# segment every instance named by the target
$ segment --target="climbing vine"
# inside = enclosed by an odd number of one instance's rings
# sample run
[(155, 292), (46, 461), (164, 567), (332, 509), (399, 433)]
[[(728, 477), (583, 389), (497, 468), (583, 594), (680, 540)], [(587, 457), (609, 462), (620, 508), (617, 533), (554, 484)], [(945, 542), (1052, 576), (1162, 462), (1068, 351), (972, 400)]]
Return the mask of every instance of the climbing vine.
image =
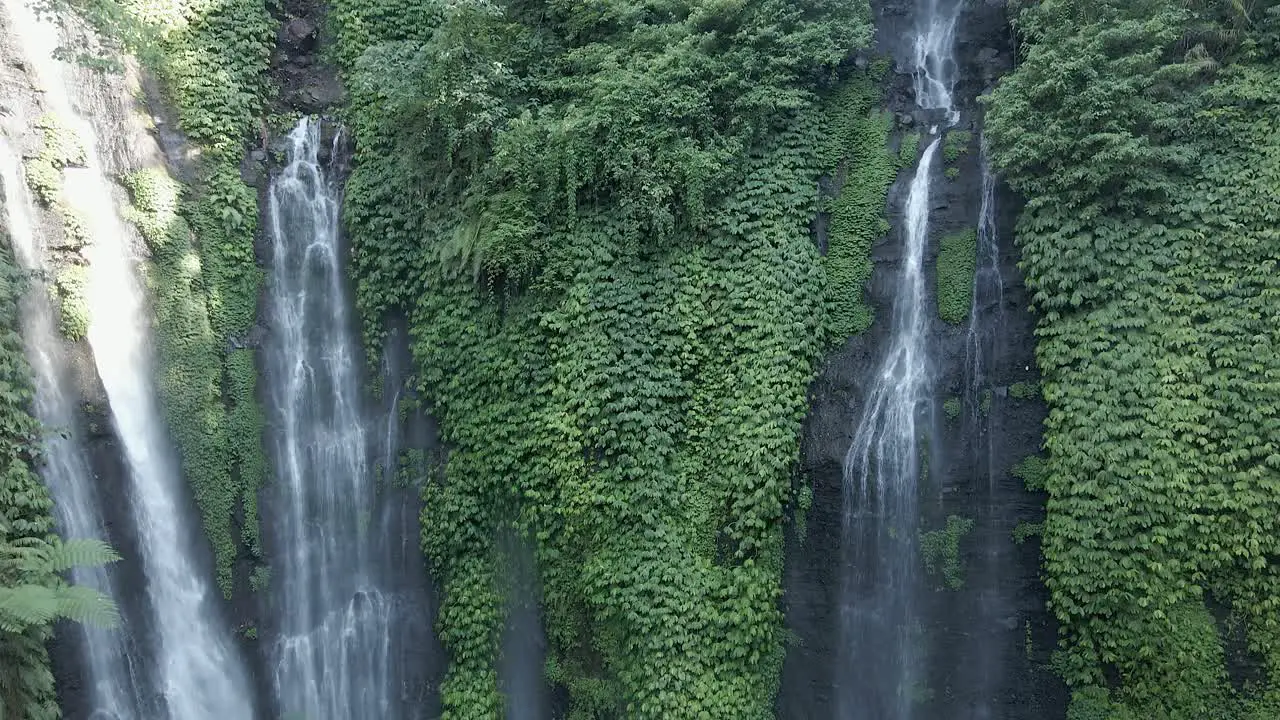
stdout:
[(954, 590), (961, 590), (965, 584), (961, 554), (960, 543), (972, 530), (974, 525), (973, 519), (952, 515), (947, 518), (944, 528), (930, 531), (921, 531), (919, 535), (920, 549), (926, 571), (929, 575), (940, 578), (947, 588)]
[(784, 510), (802, 496), (792, 486), (807, 385), (829, 334), (825, 270), (808, 228), (820, 207), (819, 178), (842, 173), (852, 196), (864, 174), (881, 184), (854, 201), (847, 258), (855, 258), (859, 242), (883, 232), (884, 193), (896, 167), (885, 147), (888, 118), (873, 113), (879, 76), (858, 72), (838, 83), (836, 64), (869, 38), (869, 9), (837, 2), (552, 4), (509, 2), (421, 3), (402, 22), (398, 3), (342, 0), (332, 14), (351, 99), (347, 117), (358, 146), (344, 211), (353, 246), (358, 300), (373, 345), (387, 311), (409, 312), (421, 393), (431, 401), (449, 450), (442, 475), (424, 486), (423, 546), (444, 584), (439, 631), (452, 660), (441, 691), (448, 718), (501, 716), (496, 667), (504, 604), (495, 537), (510, 526), (533, 540), (550, 645), (546, 677), (567, 691), (573, 718), (770, 718), (783, 650), (779, 601)]
[[(1040, 319), (1037, 359), (1045, 374), (1041, 391), (1050, 408), (1043, 467), (1022, 469), (1050, 494), (1043, 543), (1052, 606), (1065, 628), (1060, 669), (1075, 688), (1071, 718), (1272, 718), (1280, 711), (1280, 353), (1280, 283), (1275, 188), (1280, 185), (1280, 144), (1273, 133), (1280, 113), (1280, 9), (1275, 2), (1048, 0), (1021, 12), (1018, 25), (1028, 47), (1023, 63), (991, 96), (987, 130), (996, 163), (1028, 201), (1018, 225), (1026, 275)], [(1241, 626), (1255, 680), (1236, 685), (1228, 680), (1222, 625)]]
[[(827, 235), (828, 247), (823, 263), (827, 275), (826, 306), (832, 338), (837, 342), (866, 331), (872, 323), (872, 308), (864, 295), (872, 272), (871, 246), (890, 229), (884, 216), (888, 190), (894, 179), (899, 165), (886, 147), (886, 137), (892, 124), (892, 114), (879, 108), (881, 98), (878, 83), (857, 81), (848, 85), (831, 106), (835, 123), (821, 155), (828, 175), (842, 180), (838, 194), (829, 204)], [(872, 76), (885, 72), (886, 66), (877, 65)]]

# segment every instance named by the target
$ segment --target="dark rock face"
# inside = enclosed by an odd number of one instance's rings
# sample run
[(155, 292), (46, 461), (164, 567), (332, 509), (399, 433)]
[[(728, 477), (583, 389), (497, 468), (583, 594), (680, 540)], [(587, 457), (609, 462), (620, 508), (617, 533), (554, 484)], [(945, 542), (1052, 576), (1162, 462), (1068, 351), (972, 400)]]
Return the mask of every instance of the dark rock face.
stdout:
[(345, 95), (336, 69), (324, 62), (319, 52), (324, 40), (322, 33), (325, 6), (317, 0), (285, 0), (282, 5), (281, 25), (277, 37), (277, 47), (272, 59), (272, 72), (280, 89), (280, 104), (286, 109), (298, 110), (306, 114), (320, 114), (342, 102)]
[[(1019, 201), (998, 183), (994, 194), (1002, 300), (982, 312), (999, 319), (985, 373), (989, 393), (970, 389), (966, 361), (968, 327), (946, 325), (935, 313), (929, 344), (933, 354), (935, 422), (927, 440), (929, 469), (920, 489), (921, 528), (941, 529), (952, 514), (975, 522), (959, 544), (965, 585), (958, 590), (939, 587), (926, 595), (920, 614), (925, 660), (913, 720), (1049, 720), (1065, 716), (1065, 689), (1047, 668), (1057, 629), (1045, 607), (1047, 594), (1039, 578), (1040, 556), (1036, 537), (1017, 544), (1011, 535), (1019, 522), (1038, 522), (1043, 516), (1043, 498), (1027, 492), (1009, 470), (1020, 460), (1039, 451), (1045, 410), (1038, 398), (1013, 397), (1008, 389), (1016, 383), (1035, 381), (1033, 321), (1019, 271), (1013, 233)], [(888, 317), (902, 259), (902, 239), (898, 231), (908, 169), (889, 196), (889, 218), (895, 229), (872, 249), (876, 268), (868, 292), (878, 314), (869, 332), (851, 339), (829, 356), (811, 390), (812, 404), (802, 443), (803, 471), (814, 493), (805, 536), (788, 537), (784, 608), (794, 643), (788, 648), (778, 705), (778, 718), (836, 719), (835, 689), (859, 668), (840, 666), (840, 595), (844, 510), (843, 463), (862, 409), (861, 402), (889, 338)], [(959, 129), (973, 131), (968, 151), (951, 164), (959, 171), (954, 179), (934, 178), (927, 273), (931, 293), (939, 238), (977, 227), (982, 195), (981, 110), (975, 99), (1011, 67), (1013, 48), (1002, 1), (980, 0), (966, 4), (957, 37)], [(913, 0), (875, 0), (879, 51), (897, 59), (886, 102), (904, 131), (936, 121), (915, 109), (910, 75), (904, 74), (915, 9)], [(961, 401), (966, 411), (949, 420), (942, 404), (950, 397)], [(874, 654), (858, 661), (875, 665)]]
[(303, 56), (315, 50), (317, 42), (317, 27), (313, 21), (299, 17), (288, 20), (281, 28), (279, 40), (280, 46), (292, 55), (297, 56)]
[(422, 486), (430, 473), (443, 466), (444, 454), (436, 421), (422, 404), (413, 384), (413, 362), (410, 350), (407, 320), (401, 316), (386, 318), (387, 338), (384, 344), (379, 409), (388, 419), (388, 431), (379, 464), (383, 473), (385, 491), (393, 497), (387, 505), (391, 517), (384, 521), (386, 532), (380, 552), (395, 559), (401, 574), (393, 590), (410, 607), (408, 627), (401, 627), (402, 636), (419, 642), (404, 645), (399, 661), (403, 664), (404, 693), (411, 698), (420, 718), (437, 718), (442, 711), (439, 688), (447, 668), (445, 651), (434, 631), (439, 608), (440, 589), (421, 550), (420, 514)]

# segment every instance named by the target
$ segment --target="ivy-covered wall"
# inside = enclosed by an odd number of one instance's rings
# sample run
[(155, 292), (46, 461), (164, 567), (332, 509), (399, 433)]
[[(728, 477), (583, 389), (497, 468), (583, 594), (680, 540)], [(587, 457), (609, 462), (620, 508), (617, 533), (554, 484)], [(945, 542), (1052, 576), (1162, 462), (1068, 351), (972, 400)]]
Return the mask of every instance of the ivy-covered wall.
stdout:
[(1043, 481), (1050, 498), (1042, 535), (1051, 605), (1064, 629), (1058, 667), (1075, 689), (1071, 720), (1126, 718), (1272, 718), (1280, 715), (1280, 329), (1276, 187), (1280, 187), (1280, 148), (1274, 130), (1280, 117), (1280, 7), (1272, 0), (1253, 2), (1046, 0), (1022, 11), (1017, 26), (1025, 44), (1024, 60), (991, 96), (987, 131), (995, 161), (1027, 202), (1018, 227), (1025, 268), (1040, 319), (1037, 354), (1049, 409)]
[[(500, 529), (512, 526), (533, 541), (550, 647), (545, 675), (568, 695), (570, 717), (771, 718), (784, 644), (779, 604), (783, 521), (791, 502), (799, 431), (815, 361), (829, 341), (858, 322), (854, 309), (835, 322), (827, 308), (848, 302), (834, 282), (858, 304), (871, 238), (881, 231), (885, 192), (896, 168), (884, 145), (888, 119), (874, 111), (880, 71), (837, 70), (851, 50), (869, 43), (869, 10), (843, 2), (537, 4), (520, 2), (413, 3), (342, 0), (330, 12), (352, 100), (346, 114), (357, 145), (345, 210), (367, 340), (374, 347), (386, 311), (409, 311), (421, 393), (430, 400), (448, 450), (443, 476), (424, 486), (423, 544), (444, 591), (438, 630), (451, 659), (442, 694), (447, 718), (502, 715), (496, 660), (503, 622)], [(808, 229), (821, 208), (841, 217), (828, 239), (833, 258), (823, 263)], [(819, 178), (847, 177), (840, 198), (819, 197)]]

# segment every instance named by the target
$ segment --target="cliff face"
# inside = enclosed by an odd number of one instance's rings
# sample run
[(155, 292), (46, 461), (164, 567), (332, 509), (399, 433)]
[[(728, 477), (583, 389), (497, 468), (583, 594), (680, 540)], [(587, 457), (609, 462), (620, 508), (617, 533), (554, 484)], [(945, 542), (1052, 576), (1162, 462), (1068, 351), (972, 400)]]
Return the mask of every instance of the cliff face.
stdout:
[[(50, 351), (77, 410), (71, 428), (46, 428), (46, 433), (64, 432), (80, 443), (100, 500), (106, 540), (127, 560), (116, 565), (118, 595), (115, 602), (131, 631), (129, 643), (143, 643), (150, 630), (146, 622), (145, 580), (135, 559), (139, 557), (138, 541), (129, 518), (127, 470), (123, 450), (113, 428), (105, 392), (86, 340), (59, 335)], [(81, 106), (94, 108), (94, 124), (105, 130), (98, 159), (109, 173), (116, 174), (164, 164), (164, 155), (149, 131), (153, 119), (139, 113), (129, 98), (141, 93), (140, 78), (131, 65), (119, 72), (101, 73), (80, 67), (74, 82)], [(0, 12), (0, 128), (27, 164), (39, 157), (53, 137), (39, 129), (42, 120), (51, 111), (34, 70), (23, 56), (14, 19)], [(63, 319), (71, 309), (59, 306), (70, 301), (61, 294), (60, 280), (84, 265), (83, 240), (69, 229), (62, 207), (36, 202), (32, 219), (37, 237), (43, 239), (42, 263), (56, 314), (61, 309)], [(50, 648), (60, 705), (66, 718), (86, 718), (92, 709), (86, 706), (79, 646), (83, 636), (70, 624), (58, 627)], [(64, 35), (72, 46), (92, 51), (97, 48), (93, 35), (77, 22), (64, 22)], [(28, 174), (27, 185), (37, 182)], [(134, 237), (139, 252), (142, 243)]]
[[(1031, 720), (1063, 716), (1063, 689), (1045, 668), (1057, 635), (1045, 608), (1036, 538), (1017, 544), (1011, 535), (1019, 522), (1040, 520), (1042, 499), (1026, 491), (1010, 469), (1039, 450), (1043, 404), (1010, 389), (1035, 380), (1033, 324), (1020, 280), (1012, 231), (1018, 200), (997, 185), (996, 218), (1003, 311), (989, 373), (993, 392), (988, 400), (968, 389), (965, 364), (968, 328), (935, 321), (930, 345), (934, 350), (936, 423), (925, 499), (926, 527), (939, 527), (951, 514), (975, 520), (974, 530), (959, 543), (966, 582), (961, 590), (939, 589), (929, 599), (922, 618), (931, 651), (928, 691), (921, 719), (1009, 718)], [(886, 341), (887, 323), (879, 322), (831, 354), (812, 389), (812, 405), (803, 440), (804, 471), (815, 493), (805, 535), (788, 539), (785, 600), (788, 627), (796, 636), (788, 654), (778, 706), (782, 718), (832, 717), (831, 690), (843, 669), (835, 665), (843, 503), (842, 464), (860, 413), (860, 401)], [(958, 172), (935, 189), (930, 258), (936, 255), (939, 238), (977, 226), (983, 178), (978, 144), (982, 113), (975, 100), (1012, 63), (1013, 49), (1002, 1), (974, 2), (962, 17), (958, 48), (963, 121), (974, 137), (953, 166)], [(389, 492), (396, 493), (399, 535), (387, 539), (402, 546), (406, 589), (416, 592), (429, 583), (418, 546), (417, 497), (412, 488), (395, 487), (396, 470), (407, 467), (410, 482), (429, 472), (439, 453), (435, 428), (425, 412), (404, 404), (412, 381), (403, 328), (393, 332), (384, 356), (381, 396), (369, 402), (387, 417), (387, 441), (381, 455)], [(343, 97), (331, 71), (323, 67), (319, 52), (323, 8), (317, 3), (285, 2), (273, 70), (281, 91), (278, 110), (317, 113), (333, 108)], [(92, 363), (82, 344), (68, 347), (84, 400), (84, 423), (96, 474), (114, 504), (106, 509), (115, 543), (126, 557), (133, 555), (123, 499), (123, 465)], [(154, 123), (121, 135), (115, 147), (148, 148), (148, 162), (166, 162), (176, 177), (188, 177), (184, 146), (152, 91)], [(876, 3), (880, 51), (899, 58), (913, 16), (911, 0)], [(876, 270), (867, 294), (879, 310), (887, 309), (901, 258), (898, 236), (891, 233), (874, 247)], [(274, 164), (271, 133), (264, 130), (263, 145), (246, 153), (241, 178), (264, 194)], [(913, 115), (909, 75), (896, 74), (889, 89), (887, 105), (898, 117), (900, 136), (921, 129)], [(55, 647), (66, 716), (81, 717), (74, 654), (67, 645)], [(422, 671), (418, 688), (436, 688), (443, 656), (434, 640), (405, 659)], [(240, 586), (233, 600), (232, 622), (238, 627), (256, 626), (264, 603)], [(38, 113), (37, 96), (28, 89), (16, 94), (5, 112), (10, 118)], [(984, 411), (948, 420), (941, 407), (952, 396)], [(21, 65), (5, 53), (3, 87), (20, 86)], [(889, 215), (896, 222), (904, 191), (901, 180), (889, 199)], [(126, 561), (124, 587), (141, 588), (143, 580)], [(236, 342), (252, 347), (268, 329), (262, 324)], [(420, 630), (433, 625), (435, 600), (428, 596)], [(439, 700), (428, 690), (425, 715), (434, 715)], [(270, 262), (259, 236), (258, 263)], [(269, 673), (257, 669), (264, 696)], [(264, 647), (256, 647), (249, 657), (262, 658)], [(122, 169), (137, 160), (122, 157)], [(137, 601), (126, 596), (124, 610)]]
[[(1045, 608), (1046, 593), (1039, 577), (1038, 538), (1013, 539), (1018, 524), (1040, 522), (1044, 497), (1028, 492), (1011, 469), (1040, 448), (1044, 406), (1035, 392), (1034, 327), (1013, 241), (1018, 201), (997, 179), (993, 195), (998, 272), (979, 278), (978, 332), (990, 337), (982, 386), (970, 382), (970, 324), (951, 325), (934, 316), (929, 341), (935, 381), (926, 475), (919, 495), (922, 531), (943, 528), (951, 515), (974, 522), (958, 543), (962, 586), (956, 590), (941, 582), (924, 598), (921, 619), (926, 659), (917, 718), (943, 720), (993, 718), (1039, 720), (1064, 716), (1066, 691), (1046, 667), (1057, 631)], [(842, 674), (858, 672), (838, 663), (841, 546), (844, 505), (842, 466), (862, 410), (861, 404), (888, 338), (888, 315), (904, 249), (898, 230), (909, 166), (890, 193), (888, 215), (895, 229), (873, 247), (875, 270), (867, 292), (878, 318), (867, 333), (853, 337), (829, 356), (811, 390), (812, 406), (804, 431), (802, 472), (814, 491), (805, 534), (789, 537), (784, 602), (788, 628), (792, 631), (779, 701), (779, 718), (835, 717), (834, 692)], [(940, 239), (975, 230), (983, 201), (983, 163), (980, 142), (982, 111), (976, 99), (1013, 65), (1014, 47), (1002, 0), (969, 3), (960, 18), (955, 51), (960, 75), (956, 91), (962, 118), (955, 131), (971, 132), (967, 148), (948, 162), (947, 174), (935, 180), (926, 276), (936, 277)], [(899, 135), (928, 131), (929, 120), (916, 111), (906, 61), (915, 5), (908, 0), (875, 3), (878, 51), (896, 59), (886, 103), (897, 119)]]

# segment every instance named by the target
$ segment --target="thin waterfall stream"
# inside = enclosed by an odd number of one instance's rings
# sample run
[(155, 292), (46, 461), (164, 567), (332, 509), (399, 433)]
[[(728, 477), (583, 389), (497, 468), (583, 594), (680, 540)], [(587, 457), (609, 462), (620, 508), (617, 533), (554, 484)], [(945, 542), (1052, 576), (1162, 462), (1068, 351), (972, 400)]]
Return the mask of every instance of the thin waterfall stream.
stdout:
[[(254, 717), (254, 704), (244, 666), (225, 629), (205, 568), (195, 560), (195, 524), (183, 499), (182, 477), (167, 435), (153, 384), (149, 311), (136, 270), (129, 235), (118, 215), (99, 154), (98, 132), (90, 121), (94, 114), (81, 111), (69, 68), (53, 54), (60, 44), (57, 30), (49, 19), (39, 17), (20, 0), (4, 0), (4, 6), (49, 109), (65, 121), (85, 148), (86, 166), (63, 171), (65, 192), (69, 204), (85, 218), (89, 244), (84, 252), (88, 265), (85, 293), (89, 313), (88, 342), (111, 409), (112, 422), (128, 467), (129, 502), (142, 557), (141, 564), (147, 579), (145, 593), (153, 617), (150, 653), (164, 709), (139, 720), (167, 717), (173, 720), (224, 720)], [(116, 663), (128, 663), (128, 657), (117, 657)]]
[[(38, 235), (34, 209), (22, 175), (20, 160), (4, 138), (0, 137), (0, 187), (4, 190), (5, 224), (19, 266), (32, 275), (33, 281), (21, 305), (23, 338), (34, 376), (35, 387), (34, 412), (46, 429), (42, 475), (54, 502), (59, 531), (65, 538), (106, 540), (100, 499), (76, 421), (77, 405), (67, 390), (70, 380), (61, 352), (48, 286), (37, 278), (45, 270), (43, 241)], [(144, 710), (140, 662), (141, 658), (128, 627), (107, 629), (76, 624), (77, 644), (83, 660), (88, 700), (93, 720), (154, 717), (154, 709)], [(119, 598), (107, 567), (75, 567), (70, 574), (73, 583), (94, 588), (111, 598)]]
[(395, 621), (397, 601), (387, 571), (389, 555), (381, 545), (382, 508), (378, 504), (378, 474), (369, 457), (372, 445), (391, 445), (390, 418), (385, 439), (373, 426), (362, 404), (361, 360), (348, 313), (339, 236), (339, 194), (321, 159), (321, 128), (319, 120), (304, 117), (289, 136), (287, 165), (271, 185), (267, 213), (273, 252), (269, 297), (272, 326), (266, 350), (278, 492), (275, 501), (278, 589), (274, 597), (280, 632), (274, 651), (274, 686), (283, 716), (336, 720), (415, 718), (413, 705), (404, 699), (392, 635), (400, 632)]
[(1008, 555), (1009, 530), (999, 482), (998, 442), (1003, 430), (998, 409), (993, 375), (1001, 358), (1006, 319), (1005, 295), (996, 218), (996, 176), (990, 168), (984, 141), (981, 159), (981, 201), (976, 232), (976, 262), (972, 290), (973, 296), (966, 335), (964, 373), (965, 444), (968, 456), (966, 467), (978, 481), (974, 486), (979, 499), (975, 506), (976, 537), (982, 542), (972, 574), (976, 624), (967, 629), (964, 655), (967, 661), (958, 673), (976, 701), (965, 717), (984, 720), (995, 717), (995, 699), (1001, 685), (1005, 661), (1001, 656), (1001, 636), (1009, 634), (1000, 621), (1013, 615), (1003, 584), (1007, 565), (1013, 561)]
[[(841, 615), (841, 680), (837, 682), (837, 717), (871, 720), (909, 720), (922, 692), (923, 630), (918, 616), (921, 592), (918, 495), (926, 446), (921, 431), (928, 427), (933, 380), (927, 344), (932, 318), (928, 312), (924, 261), (930, 229), (930, 190), (942, 140), (936, 125), (908, 186), (900, 233), (905, 248), (894, 295), (887, 351), (864, 396), (862, 412), (844, 463), (843, 569)], [(956, 68), (952, 53), (960, 3), (953, 0), (944, 9), (938, 0), (926, 0), (918, 16), (912, 56), (917, 105), (925, 110), (942, 112), (949, 127), (959, 119), (952, 95)]]

